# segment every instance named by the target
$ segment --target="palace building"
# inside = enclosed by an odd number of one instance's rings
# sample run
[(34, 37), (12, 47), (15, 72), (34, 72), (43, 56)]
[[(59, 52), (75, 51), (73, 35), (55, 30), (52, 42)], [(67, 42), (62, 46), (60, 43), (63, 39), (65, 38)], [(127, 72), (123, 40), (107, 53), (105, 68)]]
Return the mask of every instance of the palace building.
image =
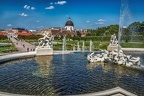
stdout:
[(81, 36), (85, 36), (87, 34), (87, 30), (78, 30), (74, 29), (74, 23), (72, 22), (70, 17), (69, 17), (67, 22), (66, 20), (65, 26), (63, 28), (57, 27), (53, 27), (48, 29), (42, 30), (41, 29), (41, 34), (45, 34), (46, 33), (61, 37), (61, 36), (65, 36), (69, 35), (73, 37), (73, 36), (77, 36), (78, 31), (81, 35)]

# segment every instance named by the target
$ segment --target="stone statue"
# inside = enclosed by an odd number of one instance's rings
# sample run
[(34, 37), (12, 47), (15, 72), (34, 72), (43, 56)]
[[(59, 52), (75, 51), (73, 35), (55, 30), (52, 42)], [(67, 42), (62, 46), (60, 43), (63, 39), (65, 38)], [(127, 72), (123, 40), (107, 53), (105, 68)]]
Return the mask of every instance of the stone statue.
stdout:
[(117, 46), (118, 45), (118, 41), (115, 34), (111, 36), (110, 43), (112, 46)]
[(119, 50), (116, 49), (110, 52), (106, 50), (99, 54), (95, 54), (94, 52), (88, 55), (87, 56), (88, 61), (92, 63), (97, 62), (111, 62), (115, 64), (123, 65), (127, 66), (131, 67), (130, 66), (134, 68), (138, 68), (138, 66), (141, 66), (140, 59), (140, 57), (133, 57), (130, 55), (123, 54), (125, 53), (121, 50), (117, 51)]
[(39, 46), (51, 48), (53, 47), (52, 44), (53, 46), (52, 41), (54, 40), (54, 36), (52, 34), (51, 36), (47, 33), (45, 33), (43, 38), (38, 39)]
[(110, 43), (107, 47), (107, 50), (110, 51), (114, 51), (115, 49), (120, 50), (121, 48), (121, 46), (120, 46), (116, 36), (114, 33), (112, 36), (111, 34)]

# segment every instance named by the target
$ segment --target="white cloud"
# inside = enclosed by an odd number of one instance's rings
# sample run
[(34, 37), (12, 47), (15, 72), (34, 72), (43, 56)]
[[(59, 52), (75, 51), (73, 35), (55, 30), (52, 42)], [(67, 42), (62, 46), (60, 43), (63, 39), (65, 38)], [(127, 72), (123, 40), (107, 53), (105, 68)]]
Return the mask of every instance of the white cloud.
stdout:
[(35, 7), (31, 7), (31, 10), (35, 10)]
[(97, 21), (102, 22), (107, 21), (103, 19), (100, 19)]
[(100, 25), (104, 24), (106, 20), (104, 19), (101, 19), (97, 20), (98, 21), (94, 24), (99, 24)]
[(55, 4), (63, 5), (67, 3), (66, 1), (57, 1), (59, 2), (55, 2)]
[(30, 8), (30, 6), (27, 6), (26, 9), (29, 10)]
[(27, 6), (29, 5), (24, 5), (24, 7), (23, 8), (27, 10), (35, 10), (35, 7)]
[(50, 7), (46, 7), (45, 9), (54, 9), (54, 6), (48, 6)]
[(24, 5), (24, 9), (25, 9), (29, 10), (30, 8), (30, 6), (26, 5)]
[(29, 15), (28, 14), (22, 13), (18, 15), (25, 17)]
[(103, 22), (97, 22), (94, 24), (98, 24), (101, 25), (105, 23)]
[(52, 5), (54, 3), (52, 2), (49, 4)]
[[(59, 1), (57, 2), (52, 3), (54, 2), (50, 2), (50, 4), (51, 6), (44, 8), (47, 9), (54, 9), (56, 7), (52, 6), (54, 4), (63, 5), (67, 3), (66, 1)], [(23, 6), (26, 7), (28, 6)]]
[(91, 21), (86, 21), (88, 23)]
[(27, 7), (27, 5), (24, 5), (24, 9), (28, 8)]
[(11, 27), (13, 25), (11, 24), (7, 24), (8, 27)]

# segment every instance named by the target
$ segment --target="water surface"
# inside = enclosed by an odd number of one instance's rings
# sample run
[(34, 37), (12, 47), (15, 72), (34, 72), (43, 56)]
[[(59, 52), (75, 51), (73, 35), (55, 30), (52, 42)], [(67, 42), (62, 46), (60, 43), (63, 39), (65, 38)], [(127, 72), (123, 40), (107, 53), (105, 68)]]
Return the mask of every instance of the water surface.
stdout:
[[(45, 96), (68, 95), (72, 95), (88, 93), (96, 92), (101, 91), (119, 86), (119, 87), (124, 88), (124, 89), (140, 96), (144, 96), (144, 71), (140, 70), (137, 70), (121, 66), (113, 65), (115, 64), (93, 63), (88, 63), (86, 57), (88, 53), (76, 53), (72, 54), (57, 55), (51, 56), (41, 56), (33, 58), (24, 59), (12, 61), (7, 63), (4, 63), (0, 65), (0, 91), (5, 92), (20, 94), (35, 95)], [(141, 60), (143, 65), (144, 58), (144, 54), (133, 54), (131, 55), (137, 56), (141, 56)]]

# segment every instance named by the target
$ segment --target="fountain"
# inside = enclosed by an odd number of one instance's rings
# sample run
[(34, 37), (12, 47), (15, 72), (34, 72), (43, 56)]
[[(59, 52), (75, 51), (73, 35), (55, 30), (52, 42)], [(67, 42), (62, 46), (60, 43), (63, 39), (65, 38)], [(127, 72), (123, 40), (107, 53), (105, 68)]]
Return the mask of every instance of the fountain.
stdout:
[(53, 43), (52, 42), (54, 38), (53, 36), (49, 36), (51, 35), (46, 33), (42, 35), (45, 37), (38, 39), (38, 42), (39, 44), (36, 48), (36, 53), (37, 57), (39, 55), (53, 55)]
[(85, 42), (83, 40), (82, 45), (82, 52), (86, 51), (85, 50)]
[[(26, 56), (21, 55), (17, 54), (15, 55), (11, 55), (15, 58), (12, 59), (17, 59), (19, 60), (13, 60), (8, 62), (8, 60), (9, 56), (5, 56), (8, 58), (3, 58), (4, 59), (6, 59), (6, 63), (1, 63), (0, 68), (0, 83), (0, 91), (5, 92), (9, 92), (4, 94), (6, 94), (13, 93), (14, 95), (11, 96), (16, 96), (15, 94), (19, 94), (18, 96), (20, 96), (20, 94), (24, 95), (29, 95), (34, 96), (32, 95), (45, 96), (51, 96), (74, 95), (79, 96), (78, 94), (82, 94), (81, 96), (83, 96), (88, 93), (91, 93), (95, 96), (103, 91), (102, 94), (110, 95), (104, 92), (103, 90), (114, 88), (113, 90), (114, 94), (118, 94), (121, 92), (121, 94), (125, 94), (126, 96), (126, 93), (120, 90), (121, 91), (116, 92), (114, 91), (116, 86), (116, 90), (117, 90), (117, 86), (119, 86), (126, 89), (131, 92), (131, 91), (140, 96), (143, 96), (144, 92), (143, 86), (144, 78), (141, 74), (144, 74), (144, 69), (142, 66), (143, 62), (144, 64), (144, 59), (142, 58), (142, 64), (140, 64), (140, 58), (133, 58), (135, 57), (129, 55), (125, 55), (120, 49), (120, 52), (118, 56), (118, 51), (116, 50), (109, 52), (105, 50), (100, 54), (99, 52), (96, 56), (95, 53), (94, 53), (90, 55), (91, 57), (95, 56), (99, 57), (99, 62), (93, 63), (88, 63), (88, 61), (86, 55), (88, 53), (82, 52), (78, 52), (71, 54), (55, 54), (52, 56), (34, 56), (36, 55), (29, 56), (31, 54), (30, 52), (26, 54)], [(140, 71), (135, 70), (121, 66), (117, 66), (113, 64), (104, 64), (107, 60), (111, 61), (114, 63), (121, 64), (121, 65), (125, 64), (127, 66), (137, 67), (138, 66), (142, 68), (142, 70)], [(0, 62), (2, 61), (2, 56), (1, 58), (0, 56)], [(143, 57), (143, 54), (140, 54), (140, 56)], [(111, 95), (112, 93), (108, 90), (108, 91)], [(114, 41), (111, 45), (115, 44)], [(127, 95), (130, 96), (136, 96), (134, 95)], [(77, 45), (79, 46), (79, 41)], [(112, 39), (112, 40), (116, 40), (117, 39)], [(92, 93), (93, 92), (98, 92), (96, 93)], [(21, 57), (24, 59), (20, 59)], [(91, 94), (87, 95), (91, 96)], [(63, 44), (64, 45), (67, 43)], [(28, 54), (28, 58), (27, 57)]]
[[(121, 0), (121, 7), (120, 14), (119, 27), (118, 40), (119, 44), (122, 40), (122, 36), (125, 35), (123, 33), (123, 29), (127, 27), (128, 27), (128, 25), (132, 23), (131, 21), (131, 17), (128, 3), (130, 3), (128, 1), (130, 0)], [(133, 32), (134, 31), (130, 30), (132, 32), (131, 36), (133, 36)], [(131, 37), (131, 39), (132, 39), (132, 38)]]
[(90, 41), (90, 46), (89, 51), (92, 52), (93, 43), (91, 39)]
[(81, 51), (81, 49), (78, 41), (77, 43), (77, 51)]
[(76, 50), (75, 49), (75, 45), (73, 45), (73, 49), (74, 53)]
[(129, 67), (129, 66), (134, 67), (141, 68), (142, 66), (140, 64), (140, 57), (133, 57), (130, 55), (125, 55), (121, 49), (119, 48), (121, 48), (120, 45), (119, 45), (117, 40), (115, 34), (111, 36), (110, 43), (108, 47), (108, 50), (104, 50), (102, 53), (98, 54), (96, 54), (93, 52), (87, 56), (87, 58), (89, 61), (90, 62), (111, 62), (116, 64), (125, 65)]
[[(120, 50), (113, 48), (112, 51), (105, 50), (101, 52), (94, 52), (86, 57), (87, 53), (83, 52), (76, 52), (72, 54), (55, 54), (55, 51), (53, 56), (40, 56), (34, 53), (35, 52), (19, 53), (0, 57), (0, 64), (1, 62), (0, 69), (0, 95), (2, 94), (6, 95), (12, 93), (12, 96), (28, 95), (31, 96), (56, 96), (69, 95), (84, 96), (92, 96), (90, 95), (96, 96), (117, 95), (134, 96), (138, 95), (139, 96), (143, 96), (144, 92), (144, 68), (142, 67), (144, 64), (144, 53), (125, 55), (121, 49)], [(44, 48), (52, 48), (52, 46), (48, 38), (53, 36), (47, 36), (47, 35), (39, 39), (39, 45), (37, 48), (43, 49)], [(114, 34), (109, 45), (117, 47), (118, 45), (118, 41)], [(132, 92), (135, 94), (129, 95), (122, 88), (121, 91), (117, 90), (111, 88), (117, 88), (117, 86), (121, 87), (125, 89), (130, 92)], [(132, 68), (128, 68), (124, 66), (119, 66), (115, 65), (117, 64), (141, 68), (143, 70), (136, 70)], [(66, 39), (64, 36), (62, 51), (66, 50)], [(92, 51), (92, 41), (90, 41), (90, 51)], [(104, 63), (109, 61), (116, 64), (108, 64)], [(77, 49), (80, 49), (78, 41), (77, 45)], [(92, 63), (88, 63), (87, 57), (92, 60), (88, 60)], [(110, 88), (114, 93), (110, 93)], [(84, 48), (84, 42), (83, 44), (83, 50)], [(98, 93), (92, 93), (96, 91)], [(91, 93), (88, 95), (86, 94)], [(51, 43), (51, 38), (50, 41)], [(75, 45), (74, 48), (75, 50)]]
[(140, 61), (140, 57), (133, 57), (129, 55), (125, 55), (122, 50), (120, 45), (121, 39), (123, 32), (123, 30), (122, 32), (124, 25), (125, 27), (128, 26), (129, 20), (127, 19), (130, 19), (128, 4), (128, 0), (122, 0), (121, 3), (122, 1), (121, 7), (119, 27), (118, 37), (118, 41), (115, 34), (113, 35), (111, 35), (110, 43), (107, 47), (107, 50), (106, 50), (100, 54), (94, 54), (94, 52), (88, 55), (87, 58), (89, 61), (90, 62), (102, 62), (109, 61), (113, 63), (120, 64), (128, 66), (133, 66), (131, 67), (135, 66), (141, 68)]
[(66, 50), (66, 37), (64, 35), (62, 47), (62, 52), (64, 53)]

